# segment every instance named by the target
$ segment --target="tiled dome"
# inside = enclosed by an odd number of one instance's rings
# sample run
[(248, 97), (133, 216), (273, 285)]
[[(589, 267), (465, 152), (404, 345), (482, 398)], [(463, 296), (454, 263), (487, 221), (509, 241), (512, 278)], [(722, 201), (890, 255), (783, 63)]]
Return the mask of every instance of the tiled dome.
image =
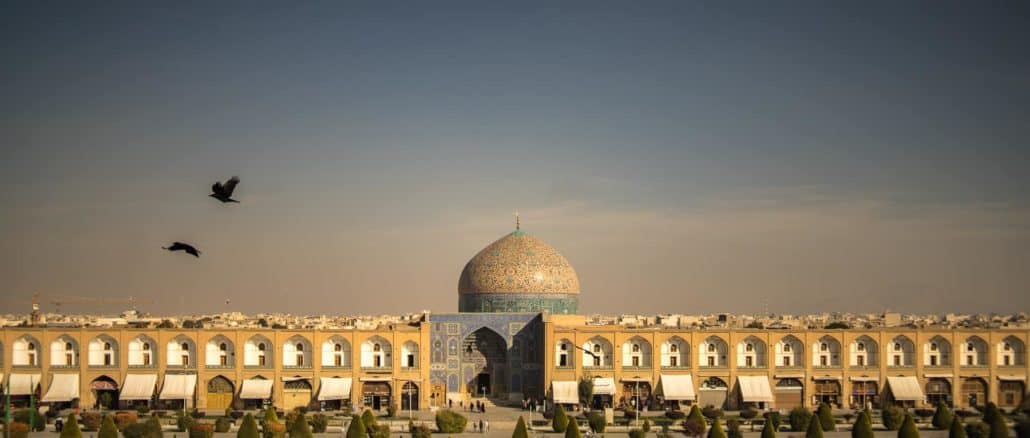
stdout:
[(520, 230), (506, 235), (484, 248), (467, 263), (460, 276), (458, 288), (460, 294), (580, 294), (580, 284), (575, 271), (566, 258), (545, 242)]

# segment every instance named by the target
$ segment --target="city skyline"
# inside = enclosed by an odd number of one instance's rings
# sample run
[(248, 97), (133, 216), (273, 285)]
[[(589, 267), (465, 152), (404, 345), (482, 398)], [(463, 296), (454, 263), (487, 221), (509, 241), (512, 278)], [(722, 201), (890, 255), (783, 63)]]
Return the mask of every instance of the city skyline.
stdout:
[[(1022, 22), (1026, 4), (935, 5), (933, 15), (920, 5), (883, 2), (852, 7), (814, 3), (783, 6), (586, 3), (499, 5), (307, 5), (301, 8), (237, 8), (226, 5), (147, 6), (16, 5), (3, 17), (4, 59), (15, 59), (0, 85), (0, 180), (5, 185), (0, 233), (0, 313), (24, 313), (33, 294), (154, 299), (157, 313), (263, 312), (373, 314), (458, 310), (454, 297), (462, 267), (481, 249), (515, 228), (514, 211), (520, 211), (523, 230), (552, 244), (576, 268), (582, 287), (581, 313), (737, 313), (906, 312), (1013, 313), (1030, 309), (1030, 206), (1026, 199), (1030, 102), (1030, 32)], [(240, 175), (239, 205), (225, 206), (206, 196), (211, 183)], [(198, 259), (159, 249), (176, 240), (194, 242), (204, 254)], [(69, 311), (113, 312), (125, 306), (69, 307)]]

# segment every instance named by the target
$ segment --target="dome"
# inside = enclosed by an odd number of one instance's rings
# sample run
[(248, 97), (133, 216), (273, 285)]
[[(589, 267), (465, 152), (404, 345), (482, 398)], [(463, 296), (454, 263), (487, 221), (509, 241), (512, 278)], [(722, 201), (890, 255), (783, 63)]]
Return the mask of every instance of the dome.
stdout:
[(474, 256), (463, 269), (459, 282), (459, 294), (478, 293), (524, 293), (539, 294), (543, 293), (576, 294), (580, 292), (579, 281), (575, 271), (566, 258), (545, 242), (520, 230), (516, 231), (504, 236), (486, 247)]

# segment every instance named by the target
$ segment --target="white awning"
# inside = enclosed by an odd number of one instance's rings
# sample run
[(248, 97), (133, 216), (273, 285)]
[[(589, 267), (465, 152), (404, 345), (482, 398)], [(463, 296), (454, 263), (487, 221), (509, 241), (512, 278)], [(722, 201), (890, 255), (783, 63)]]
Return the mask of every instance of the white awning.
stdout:
[(954, 377), (952, 373), (925, 373), (924, 376), (926, 378), (950, 378)]
[(662, 395), (665, 400), (696, 400), (696, 395), (691, 374), (679, 375), (671, 375), (661, 374), (659, 384)]
[(387, 377), (361, 377), (358, 381), (365, 382), (391, 382), (392, 380), (391, 378)]
[(772, 402), (774, 399), (769, 381), (766, 376), (738, 376), (737, 379), (743, 402)]
[(245, 379), (242, 384), (241, 390), (239, 396), (240, 399), (260, 399), (262, 400), (271, 398), (272, 392), (273, 381), (265, 379)]
[(119, 396), (119, 400), (150, 400), (153, 396), (156, 386), (158, 374), (127, 374)]
[(173, 400), (192, 399), (194, 395), (196, 386), (197, 378), (196, 374), (166, 374), (164, 380), (163, 386), (159, 396), (160, 400)]
[(557, 404), (579, 404), (578, 389), (578, 383), (575, 381), (552, 381), (552, 401)]
[(318, 397), (318, 401), (351, 399), (352, 378), (336, 378), (322, 377), (320, 380), (320, 387)]
[(877, 377), (869, 377), (853, 376), (849, 378), (849, 379), (854, 382), (879, 382), (879, 378)]
[(999, 375), (996, 377), (1000, 380), (1005, 381), (1025, 381), (1027, 376), (1023, 375)]
[(593, 380), (593, 395), (609, 395), (614, 396), (615, 392), (615, 385), (614, 378), (608, 377), (595, 377)]
[(53, 374), (51, 382), (46, 393), (41, 400), (43, 402), (67, 402), (79, 398), (79, 374), (65, 374)]
[(920, 401), (924, 399), (924, 395), (921, 387), (916, 377), (912, 376), (896, 377), (898, 376), (887, 376), (887, 382), (894, 400), (905, 401)]
[(650, 383), (650, 379), (649, 378), (641, 377), (624, 377), (619, 380), (622, 382), (633, 382), (646, 383)]
[(30, 374), (12, 373), (9, 378), (9, 391), (10, 395), (28, 395), (32, 394), (41, 381), (41, 374)]
[(840, 376), (813, 376), (812, 379), (814, 381), (828, 381), (826, 380), (838, 381), (842, 380)]
[(281, 378), (283, 382), (289, 382), (305, 380), (310, 380), (310, 377), (294, 376), (288, 377), (284, 376)]
[(778, 379), (785, 379), (790, 378), (799, 379), (803, 379), (805, 378), (805, 374), (801, 373), (794, 373), (792, 374), (775, 374), (774, 377)]

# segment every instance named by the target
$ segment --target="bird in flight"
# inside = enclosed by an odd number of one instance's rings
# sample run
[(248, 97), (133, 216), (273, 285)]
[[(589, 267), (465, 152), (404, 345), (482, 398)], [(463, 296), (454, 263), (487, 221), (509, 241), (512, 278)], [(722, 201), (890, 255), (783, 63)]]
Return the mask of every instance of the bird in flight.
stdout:
[(200, 252), (196, 248), (191, 245), (185, 243), (179, 242), (175, 242), (170, 246), (161, 248), (172, 252), (177, 251), (183, 251), (188, 254), (192, 255), (199, 258)]
[(238, 176), (233, 176), (223, 184), (222, 182), (215, 182), (212, 187), (212, 192), (209, 196), (219, 200), (223, 203), (228, 203), (232, 202), (239, 203), (239, 201), (231, 198), (233, 192), (240, 180)]

